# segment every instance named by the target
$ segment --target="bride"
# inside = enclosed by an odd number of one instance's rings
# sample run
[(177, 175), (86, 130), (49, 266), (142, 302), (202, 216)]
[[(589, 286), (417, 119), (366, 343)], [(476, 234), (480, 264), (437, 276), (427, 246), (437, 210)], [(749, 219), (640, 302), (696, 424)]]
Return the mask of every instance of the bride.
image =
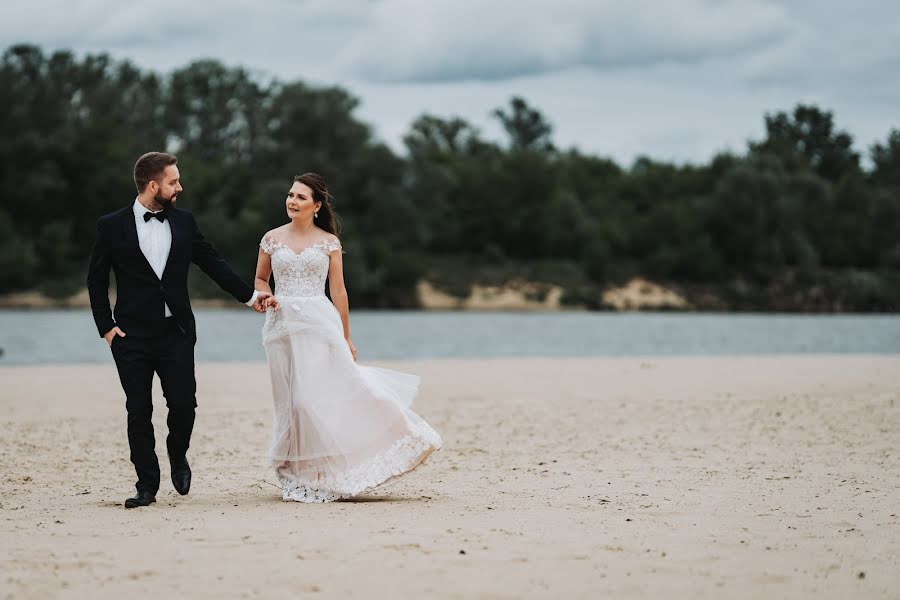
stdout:
[[(411, 471), (443, 444), (439, 435), (409, 407), (418, 392), (419, 376), (356, 363), (357, 352), (350, 338), (347, 292), (343, 281), (341, 244), (337, 236), (337, 222), (324, 179), (313, 172), (295, 177), (285, 202), (290, 222), (266, 233), (261, 240), (254, 288), (270, 293), (269, 278), (274, 273), (275, 293), (268, 301), (262, 336), (270, 371), (273, 399), (273, 436), (270, 455), (285, 501), (324, 502), (355, 496)], [(332, 301), (324, 294), (326, 279)]]

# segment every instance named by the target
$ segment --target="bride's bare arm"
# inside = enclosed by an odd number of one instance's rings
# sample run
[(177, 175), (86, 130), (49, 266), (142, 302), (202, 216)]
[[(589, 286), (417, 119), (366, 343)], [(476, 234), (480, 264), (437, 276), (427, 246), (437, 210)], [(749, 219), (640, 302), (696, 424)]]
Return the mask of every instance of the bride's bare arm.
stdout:
[(269, 285), (269, 279), (271, 275), (271, 260), (269, 255), (260, 248), (258, 255), (258, 259), (254, 284), (254, 289), (272, 295), (272, 291)]
[(350, 340), (349, 317), (349, 307), (348, 296), (344, 280), (342, 266), (342, 255), (340, 250), (335, 250), (329, 254), (330, 258), (328, 277), (329, 292), (333, 303), (339, 312), (343, 326), (344, 338)]

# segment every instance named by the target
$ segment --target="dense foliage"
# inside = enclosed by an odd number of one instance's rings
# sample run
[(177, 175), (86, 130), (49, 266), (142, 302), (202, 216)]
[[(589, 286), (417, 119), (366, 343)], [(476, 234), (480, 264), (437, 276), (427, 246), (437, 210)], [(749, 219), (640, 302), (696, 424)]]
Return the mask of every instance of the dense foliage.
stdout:
[[(563, 284), (568, 302), (599, 308), (602, 287), (639, 275), (677, 287), (700, 307), (770, 310), (897, 310), (900, 301), (900, 130), (870, 148), (865, 168), (849, 134), (836, 128), (832, 113), (807, 105), (765, 116), (766, 134), (742, 155), (723, 154), (702, 165), (677, 165), (641, 158), (627, 169), (606, 158), (556, 148), (548, 119), (519, 97), (493, 113), (508, 134), (504, 145), (486, 139), (466, 120), (424, 115), (415, 120), (405, 138), (406, 154), (398, 155), (374, 137), (369, 127), (354, 117), (357, 100), (345, 90), (270, 80), (212, 61), (200, 61), (163, 76), (102, 55), (46, 54), (38, 47), (23, 45), (7, 49), (0, 65), (0, 293), (34, 288), (59, 297), (81, 289), (97, 216), (129, 204), (135, 194), (130, 172), (136, 157), (149, 149), (177, 152), (185, 190), (178, 203), (194, 211), (206, 234), (241, 273), (251, 280), (261, 234), (285, 221), (283, 198), (294, 174), (317, 170), (329, 180), (344, 225), (345, 271), (353, 306), (416, 306), (415, 283), (424, 278), (453, 293), (464, 294), (473, 282), (498, 282), (519, 278)], [(205, 277), (193, 277), (195, 293), (210, 296), (219, 293)]]

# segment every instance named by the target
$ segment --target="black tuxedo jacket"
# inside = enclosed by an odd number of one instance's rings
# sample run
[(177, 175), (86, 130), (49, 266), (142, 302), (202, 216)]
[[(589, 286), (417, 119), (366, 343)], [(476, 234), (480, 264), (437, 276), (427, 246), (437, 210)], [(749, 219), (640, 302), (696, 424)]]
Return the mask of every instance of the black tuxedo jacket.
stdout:
[[(172, 235), (172, 244), (166, 265), (161, 279), (156, 275), (140, 248), (132, 205), (127, 207), (102, 217), (97, 221), (97, 233), (88, 268), (87, 283), (94, 320), (101, 337), (117, 325), (130, 337), (149, 337), (163, 331), (165, 316), (164, 303), (168, 305), (180, 329), (196, 341), (195, 323), (189, 300), (187, 284), (190, 262), (195, 263), (223, 289), (242, 302), (249, 302), (254, 290), (235, 273), (201, 233), (191, 212), (173, 207), (167, 213)], [(111, 311), (108, 294), (110, 269), (114, 270), (117, 287), (116, 312)]]

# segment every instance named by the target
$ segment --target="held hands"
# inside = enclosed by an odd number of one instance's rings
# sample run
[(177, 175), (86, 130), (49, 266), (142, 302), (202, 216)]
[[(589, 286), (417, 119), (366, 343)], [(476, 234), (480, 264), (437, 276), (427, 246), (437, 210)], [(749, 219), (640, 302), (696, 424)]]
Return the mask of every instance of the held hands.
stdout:
[(114, 327), (105, 334), (104, 333), (104, 338), (109, 346), (112, 347), (113, 338), (117, 336), (120, 337), (125, 337), (126, 335), (118, 326), (114, 326)]
[(280, 307), (279, 303), (274, 296), (272, 296), (263, 300), (264, 306), (263, 313), (270, 308), (272, 308), (276, 311), (278, 311)]
[(259, 291), (257, 299), (252, 308), (259, 313), (265, 313), (269, 308), (273, 308), (277, 311), (279, 307), (278, 301), (269, 292)]

